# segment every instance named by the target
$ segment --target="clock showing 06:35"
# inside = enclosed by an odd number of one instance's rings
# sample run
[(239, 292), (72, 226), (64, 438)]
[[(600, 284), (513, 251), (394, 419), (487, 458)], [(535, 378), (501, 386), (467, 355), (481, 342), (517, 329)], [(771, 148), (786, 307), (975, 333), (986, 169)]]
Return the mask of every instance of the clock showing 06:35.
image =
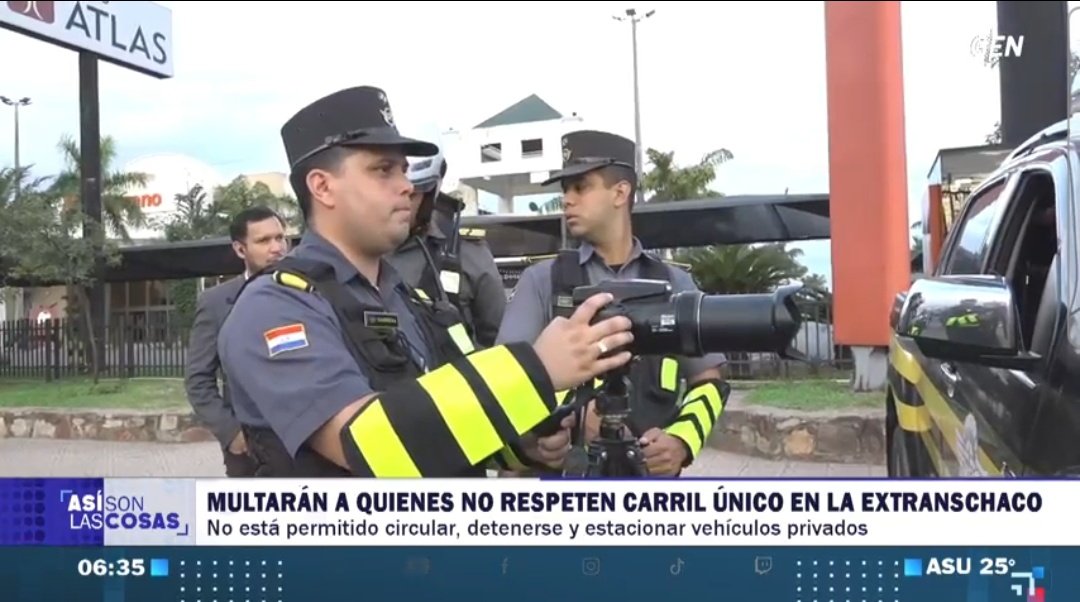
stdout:
[(77, 566), (77, 571), (80, 576), (89, 577), (139, 577), (148, 574), (147, 564), (159, 564), (157, 558), (151, 561), (141, 558), (123, 558), (112, 560), (108, 560), (100, 558), (94, 559), (79, 559)]

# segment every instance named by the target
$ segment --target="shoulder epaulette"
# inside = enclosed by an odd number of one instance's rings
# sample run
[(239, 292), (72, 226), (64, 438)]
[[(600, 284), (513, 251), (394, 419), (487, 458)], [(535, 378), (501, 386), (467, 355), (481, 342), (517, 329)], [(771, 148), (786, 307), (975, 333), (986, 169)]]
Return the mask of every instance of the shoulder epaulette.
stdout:
[(290, 272), (280, 271), (275, 271), (272, 276), (274, 281), (278, 284), (284, 286), (309, 293), (314, 290), (313, 285), (302, 277)]
[(526, 260), (529, 263), (537, 263), (548, 260), (554, 259), (558, 256), (558, 252), (554, 254), (548, 254), (532, 256), (527, 257)]
[(663, 263), (678, 268), (682, 269), (685, 271), (690, 272), (693, 265), (689, 264), (664, 260)]
[(486, 230), (481, 228), (459, 228), (459, 235), (465, 239), (478, 240), (483, 240), (486, 236)]

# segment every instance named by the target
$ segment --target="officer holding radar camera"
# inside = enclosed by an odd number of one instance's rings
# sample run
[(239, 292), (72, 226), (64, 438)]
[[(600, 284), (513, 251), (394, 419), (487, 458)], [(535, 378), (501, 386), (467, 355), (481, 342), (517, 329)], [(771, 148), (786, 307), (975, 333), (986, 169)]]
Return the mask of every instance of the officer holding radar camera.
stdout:
[(433, 298), (446, 300), (458, 309), (474, 340), (483, 348), (494, 344), (506, 303), (504, 286), (493, 256), (484, 239), (484, 231), (476, 228), (460, 228), (457, 219), (464, 207), (463, 202), (440, 191), (448, 166), (441, 152), (434, 156), (415, 160), (409, 165), (408, 176), (414, 187), (411, 199), (414, 217), (409, 239), (388, 259), (407, 282)]
[(452, 305), (424, 297), (405, 284), (385, 260), (410, 234), (412, 185), (406, 175), (407, 156), (433, 156), (436, 146), (399, 135), (385, 93), (370, 86), (337, 91), (302, 109), (283, 126), (282, 135), (291, 169), (290, 178), (308, 227), (299, 245), (279, 263), (248, 279), (218, 337), (219, 351), (235, 411), (261, 477), (436, 477), (483, 476), (488, 465), (502, 458), (500, 466), (517, 458), (547, 461), (569, 442), (559, 431), (547, 438), (521, 437), (556, 410), (555, 391), (578, 385), (628, 362), (631, 354), (609, 352), (632, 342), (629, 319), (619, 317), (591, 322), (612, 295), (594, 295), (569, 317), (548, 325), (533, 344), (515, 343), (473, 352), (469, 338), (451, 334), (463, 328)]
[[(522, 274), (508, 304), (496, 342), (534, 341), (551, 320), (574, 312), (573, 292), (576, 287), (615, 280), (642, 279), (668, 281), (673, 292), (698, 290), (688, 273), (645, 252), (631, 230), (631, 213), (638, 184), (634, 168), (635, 143), (617, 135), (595, 131), (577, 131), (562, 137), (564, 166), (543, 183), (560, 182), (564, 193), (564, 213), (569, 234), (582, 241), (578, 249), (561, 251), (557, 257), (528, 267)], [(692, 358), (649, 356), (636, 357), (629, 371), (627, 434), (637, 438), (648, 475), (676, 476), (696, 458), (722, 411), (729, 386), (722, 381), (720, 366), (727, 360), (719, 353)], [(594, 383), (566, 396), (566, 402), (589, 400), (584, 432), (586, 442), (596, 439), (601, 423), (596, 411), (597, 388)]]

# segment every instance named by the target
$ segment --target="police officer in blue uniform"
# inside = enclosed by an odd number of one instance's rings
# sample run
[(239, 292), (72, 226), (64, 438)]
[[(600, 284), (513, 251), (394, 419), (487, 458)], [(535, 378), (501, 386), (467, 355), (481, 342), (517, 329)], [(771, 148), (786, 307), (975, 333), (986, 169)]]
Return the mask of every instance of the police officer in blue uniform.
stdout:
[[(574, 287), (611, 280), (643, 278), (669, 281), (674, 292), (698, 289), (689, 273), (646, 252), (631, 230), (631, 212), (638, 184), (635, 172), (635, 143), (621, 136), (599, 131), (577, 131), (562, 137), (564, 168), (552, 174), (544, 185), (560, 181), (564, 194), (564, 213), (569, 234), (582, 241), (578, 249), (562, 251), (557, 257), (536, 264), (524, 270), (505, 311), (496, 343), (533, 341), (550, 321), (573, 310), (569, 303)], [(631, 428), (640, 439), (650, 475), (677, 475), (695, 459), (721, 413), (729, 387), (723, 381), (719, 367), (727, 361), (721, 353), (697, 358), (644, 357), (636, 359), (630, 375), (633, 385)], [(586, 434), (595, 435), (589, 424), (595, 424), (595, 414), (586, 419)], [(577, 394), (592, 395), (586, 389)]]
[(464, 207), (463, 202), (441, 192), (440, 188), (447, 169), (446, 161), (440, 153), (435, 156), (411, 162), (408, 175), (414, 186), (413, 198), (414, 220), (410, 238), (388, 258), (406, 282), (424, 291), (432, 298), (445, 298), (459, 310), (475, 342), (482, 347), (493, 346), (507, 301), (502, 279), (490, 249), (484, 239), (484, 231), (476, 228), (460, 228), (457, 219)]
[(275, 266), (249, 279), (218, 337), (220, 358), (236, 413), (261, 477), (423, 477), (482, 476), (491, 463), (531, 460), (556, 466), (565, 455), (569, 440), (566, 428), (543, 439), (528, 434), (556, 408), (555, 391), (587, 380), (630, 359), (617, 349), (632, 340), (627, 319), (610, 319), (590, 325), (591, 318), (611, 298), (599, 294), (571, 318), (551, 324), (534, 344), (502, 345), (474, 352), (453, 307), (424, 297), (403, 282), (383, 258), (404, 242), (410, 227), (410, 182), (406, 176), (407, 156), (431, 156), (436, 146), (399, 135), (385, 92), (373, 87), (356, 87), (331, 94), (302, 109), (282, 127), (282, 136), (291, 168), (291, 180), (308, 227), (299, 245)]

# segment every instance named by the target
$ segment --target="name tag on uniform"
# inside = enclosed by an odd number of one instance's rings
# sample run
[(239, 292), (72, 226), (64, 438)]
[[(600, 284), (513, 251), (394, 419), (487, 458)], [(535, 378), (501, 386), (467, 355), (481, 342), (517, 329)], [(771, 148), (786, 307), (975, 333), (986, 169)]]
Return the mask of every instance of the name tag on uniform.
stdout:
[(397, 314), (390, 312), (364, 311), (364, 326), (381, 331), (392, 331), (397, 329), (399, 325), (399, 320)]
[(573, 300), (572, 296), (562, 295), (557, 295), (555, 299), (555, 306), (562, 308), (574, 308)]

